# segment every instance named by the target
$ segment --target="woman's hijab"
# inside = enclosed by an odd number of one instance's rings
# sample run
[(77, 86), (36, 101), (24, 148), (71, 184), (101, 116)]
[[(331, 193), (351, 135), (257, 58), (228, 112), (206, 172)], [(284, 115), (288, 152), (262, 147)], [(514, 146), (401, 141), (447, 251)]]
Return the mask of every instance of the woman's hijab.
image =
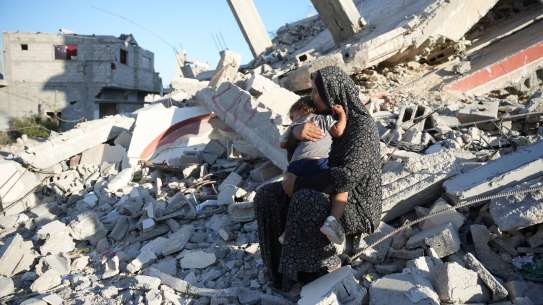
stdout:
[(324, 102), (330, 107), (339, 104), (345, 109), (347, 116), (356, 115), (369, 115), (366, 109), (361, 102), (359, 96), (359, 90), (352, 79), (342, 70), (338, 67), (334, 66), (330, 66), (323, 68), (314, 73), (313, 78), (319, 94)]

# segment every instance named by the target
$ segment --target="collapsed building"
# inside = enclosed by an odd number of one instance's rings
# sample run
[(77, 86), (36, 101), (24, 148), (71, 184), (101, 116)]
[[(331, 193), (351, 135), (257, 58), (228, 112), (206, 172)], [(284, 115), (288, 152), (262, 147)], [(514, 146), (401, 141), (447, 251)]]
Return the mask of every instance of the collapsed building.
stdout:
[[(281, 27), (270, 44), (265, 38), (254, 43), (252, 30), (266, 34), (259, 26), (247, 26), (260, 19), (252, 2), (231, 0), (232, 7), (256, 58), (242, 67), (240, 56), (231, 50), (221, 51), (221, 60), (214, 70), (206, 71), (180, 54), (178, 75), (169, 94), (143, 109), (79, 124), (75, 128), (40, 142), (23, 137), (14, 145), (3, 148), (4, 159), (0, 161), (1, 246), (0, 255), (0, 300), (9, 304), (117, 304), (418, 304), (543, 304), (543, 108), (541, 20), (543, 5), (537, 1), (329, 1), (333, 9), (314, 4), (321, 14)], [(333, 63), (350, 73), (360, 89), (361, 99), (377, 123), (381, 140), (383, 203), (382, 222), (373, 234), (356, 237), (343, 267), (304, 286), (296, 298), (273, 290), (260, 258), (253, 199), (260, 185), (279, 180), (287, 164), (287, 154), (279, 148), (279, 138), (290, 122), (287, 109), (307, 90), (309, 72)], [(351, 11), (357, 6), (360, 18)], [(248, 9), (252, 16), (237, 10)]]
[(100, 118), (109, 115), (133, 111), (143, 106), (145, 96), (150, 93), (160, 94), (162, 87), (161, 79), (154, 70), (154, 53), (140, 48), (132, 35), (121, 35), (120, 37), (61, 33), (56, 34), (40, 33), (5, 32), (3, 36), (5, 78), (2, 82), (6, 85), (0, 88), (0, 111), (12, 117), (20, 117), (38, 114), (61, 118), (67, 127), (73, 126), (75, 122)]

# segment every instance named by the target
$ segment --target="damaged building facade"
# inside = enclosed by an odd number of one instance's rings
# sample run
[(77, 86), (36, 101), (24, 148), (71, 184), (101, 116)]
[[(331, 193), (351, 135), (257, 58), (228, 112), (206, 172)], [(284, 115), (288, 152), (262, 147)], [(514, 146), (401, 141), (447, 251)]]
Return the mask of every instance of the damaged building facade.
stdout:
[(138, 46), (132, 35), (108, 36), (68, 34), (30, 33), (14, 33), (3, 33), (4, 59), (4, 87), (0, 89), (0, 111), (11, 117), (20, 117), (38, 114), (56, 117), (70, 123), (99, 118), (108, 115), (133, 111), (143, 106), (145, 95), (149, 93), (161, 93), (162, 81), (154, 69), (154, 54)]

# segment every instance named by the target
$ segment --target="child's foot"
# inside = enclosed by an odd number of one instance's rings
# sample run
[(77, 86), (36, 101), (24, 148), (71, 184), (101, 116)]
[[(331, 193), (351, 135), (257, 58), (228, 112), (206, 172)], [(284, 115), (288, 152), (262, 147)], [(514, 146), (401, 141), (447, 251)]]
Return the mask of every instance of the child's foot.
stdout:
[(285, 232), (283, 232), (278, 238), (279, 243), (282, 245), (284, 244)]
[(341, 225), (334, 216), (328, 216), (326, 219), (325, 223), (321, 226), (320, 231), (325, 235), (326, 235), (329, 240), (335, 244), (343, 244), (345, 240), (345, 234), (343, 229)]

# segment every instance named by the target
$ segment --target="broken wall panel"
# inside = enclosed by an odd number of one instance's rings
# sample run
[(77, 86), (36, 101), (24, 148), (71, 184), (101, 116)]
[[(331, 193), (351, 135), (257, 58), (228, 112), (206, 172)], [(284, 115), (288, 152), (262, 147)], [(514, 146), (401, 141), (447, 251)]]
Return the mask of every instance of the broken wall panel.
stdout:
[[(231, 83), (225, 82), (216, 90), (210, 88), (200, 91), (198, 96), (208, 108), (219, 116), (219, 118), (257, 148), (260, 152), (268, 158), (278, 167), (285, 170), (288, 164), (287, 160), (286, 151), (279, 147), (279, 142), (281, 134), (285, 131), (286, 127), (276, 124), (273, 119), (279, 115), (270, 110), (262, 107), (253, 98), (250, 93)], [(269, 105), (272, 109), (274, 105)]]
[(18, 155), (25, 163), (35, 168), (43, 170), (47, 169), (73, 156), (104, 142), (114, 138), (124, 131), (130, 130), (134, 122), (133, 118), (126, 116), (117, 115), (97, 120), (81, 123), (75, 128), (52, 137), (45, 141), (27, 148)]
[(543, 175), (543, 140), (522, 148), (515, 152), (505, 155), (498, 159), (490, 161), (484, 165), (448, 180), (443, 184), (447, 195), (455, 201), (463, 200), (477, 196), (498, 192), (504, 188), (508, 187), (523, 181)]

